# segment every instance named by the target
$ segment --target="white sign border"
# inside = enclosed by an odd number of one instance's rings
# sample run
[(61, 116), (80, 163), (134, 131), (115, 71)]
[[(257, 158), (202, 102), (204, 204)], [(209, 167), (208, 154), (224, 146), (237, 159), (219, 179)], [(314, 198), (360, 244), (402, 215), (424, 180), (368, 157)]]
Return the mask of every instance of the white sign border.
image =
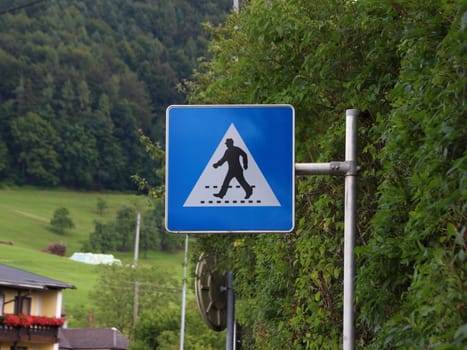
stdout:
[[(238, 235), (243, 234), (256, 234), (291, 233), (295, 228), (295, 108), (289, 104), (207, 104), (179, 105), (175, 104), (167, 107), (166, 112), (166, 126), (165, 155), (165, 217), (164, 219), (166, 231), (173, 234), (203, 235), (212, 234), (234, 234)], [(291, 109), (292, 113), (292, 130), (291, 141), (292, 145), (291, 166), (291, 192), (292, 197), (291, 204), (291, 227), (287, 229), (267, 230), (173, 230), (168, 227), (168, 190), (169, 152), (169, 122), (168, 122), (170, 110), (176, 108), (227, 108), (273, 108), (275, 107), (286, 107)]]

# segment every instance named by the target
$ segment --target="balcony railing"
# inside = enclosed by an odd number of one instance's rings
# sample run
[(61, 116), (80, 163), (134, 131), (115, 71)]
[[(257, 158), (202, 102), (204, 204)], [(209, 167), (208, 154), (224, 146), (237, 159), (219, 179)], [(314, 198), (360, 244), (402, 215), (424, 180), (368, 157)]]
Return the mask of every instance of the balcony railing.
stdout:
[(0, 343), (5, 342), (11, 342), (24, 341), (38, 343), (54, 343), (58, 341), (58, 329), (64, 324), (64, 318), (41, 316), (36, 316), (20, 314), (5, 314), (0, 317)]
[(53, 343), (58, 342), (58, 334), (59, 326), (51, 326), (33, 325), (25, 327), (21, 326), (9, 326), (4, 324), (0, 324), (0, 343), (5, 342), (22, 342), (45, 343)]

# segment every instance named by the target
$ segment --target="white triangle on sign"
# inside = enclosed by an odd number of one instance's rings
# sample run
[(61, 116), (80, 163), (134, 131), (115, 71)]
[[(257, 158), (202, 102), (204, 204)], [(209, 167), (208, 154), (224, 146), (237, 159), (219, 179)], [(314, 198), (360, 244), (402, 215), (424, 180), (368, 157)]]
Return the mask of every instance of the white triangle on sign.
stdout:
[[(234, 125), (233, 122), (229, 127), (192, 190), (184, 203), (184, 207), (214, 207), (237, 206), (280, 206), (280, 204), (257, 164)], [(226, 162), (216, 168), (213, 165), (223, 157), (227, 148), (225, 142), (228, 138), (232, 139), (235, 147), (239, 148), (247, 154), (248, 168), (242, 172), (246, 181), (251, 187), (253, 191), (250, 197), (246, 198), (246, 191), (240, 184), (235, 177), (230, 181), (229, 187), (225, 195), (221, 198), (214, 196), (220, 191), (229, 167), (228, 162)], [(240, 164), (243, 164), (242, 160), (240, 157)]]

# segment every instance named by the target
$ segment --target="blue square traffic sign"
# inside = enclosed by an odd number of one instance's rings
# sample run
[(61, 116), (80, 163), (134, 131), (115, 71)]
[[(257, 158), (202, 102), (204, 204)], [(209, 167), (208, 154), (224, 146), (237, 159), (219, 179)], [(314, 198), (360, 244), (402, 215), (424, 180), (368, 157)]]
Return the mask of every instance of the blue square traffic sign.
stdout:
[(294, 226), (294, 176), (294, 108), (288, 105), (175, 105), (167, 108), (166, 116), (166, 227), (168, 231), (176, 233), (255, 232), (290, 232)]

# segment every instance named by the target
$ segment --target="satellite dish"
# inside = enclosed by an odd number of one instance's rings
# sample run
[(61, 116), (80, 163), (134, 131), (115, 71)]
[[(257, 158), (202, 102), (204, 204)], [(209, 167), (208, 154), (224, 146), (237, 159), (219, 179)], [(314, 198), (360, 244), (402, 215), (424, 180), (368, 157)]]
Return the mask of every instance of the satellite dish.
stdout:
[(227, 273), (220, 273), (217, 269), (217, 260), (215, 256), (206, 256), (202, 255), (197, 264), (195, 275), (195, 291), (197, 303), (202, 317), (208, 327), (216, 331), (221, 331), (225, 329), (227, 324)]

